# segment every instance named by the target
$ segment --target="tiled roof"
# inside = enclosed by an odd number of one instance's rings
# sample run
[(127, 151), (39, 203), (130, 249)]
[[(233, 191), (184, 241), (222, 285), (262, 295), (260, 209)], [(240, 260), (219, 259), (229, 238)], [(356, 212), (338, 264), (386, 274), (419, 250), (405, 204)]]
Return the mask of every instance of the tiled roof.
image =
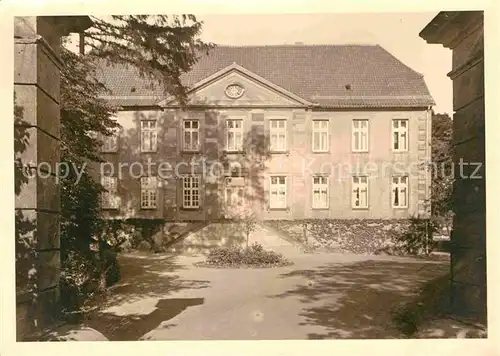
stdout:
[[(182, 77), (184, 84), (190, 87), (209, 76), (235, 63), (306, 100), (325, 107), (338, 108), (361, 107), (420, 107), (434, 104), (422, 75), (408, 67), (380, 46), (376, 45), (278, 45), (276, 46), (218, 46), (211, 50), (208, 56), (203, 56), (193, 68)], [(99, 76), (112, 92), (112, 102), (118, 105), (151, 105), (165, 98), (160, 88), (152, 89), (145, 80), (140, 78), (135, 70), (129, 67), (119, 66), (103, 66)]]

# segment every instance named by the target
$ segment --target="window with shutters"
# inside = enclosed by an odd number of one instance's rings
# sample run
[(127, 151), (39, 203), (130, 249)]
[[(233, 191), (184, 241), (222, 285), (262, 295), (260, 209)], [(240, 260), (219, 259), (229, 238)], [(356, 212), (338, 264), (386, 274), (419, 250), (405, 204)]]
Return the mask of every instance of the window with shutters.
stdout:
[(151, 176), (146, 177), (141, 177), (141, 209), (155, 209), (157, 206), (157, 177)]
[(329, 124), (328, 120), (313, 120), (312, 141), (312, 148), (313, 152), (329, 152), (329, 147), (328, 130)]
[(287, 181), (286, 176), (271, 176), (270, 179), (270, 198), (269, 205), (271, 209), (285, 209), (287, 206)]
[(368, 143), (369, 145), (368, 139), (369, 135), (368, 134), (368, 120), (359, 120), (357, 119), (352, 121), (352, 148), (353, 152), (368, 152)]
[(329, 194), (328, 177), (324, 176), (313, 176), (312, 195), (313, 193), (312, 206), (315, 209), (327, 209), (328, 207)]
[(141, 152), (155, 152), (157, 149), (157, 124), (155, 120), (141, 120)]
[(368, 176), (352, 176), (352, 208), (357, 209), (364, 209), (368, 208)]
[(392, 204), (393, 208), (408, 208), (408, 176), (396, 176), (392, 178)]

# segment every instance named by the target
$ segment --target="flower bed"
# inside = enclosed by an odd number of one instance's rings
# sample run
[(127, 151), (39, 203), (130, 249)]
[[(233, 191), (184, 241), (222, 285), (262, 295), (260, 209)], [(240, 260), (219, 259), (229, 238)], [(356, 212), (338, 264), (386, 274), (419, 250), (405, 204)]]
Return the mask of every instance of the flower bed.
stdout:
[(210, 252), (205, 261), (195, 264), (196, 266), (203, 267), (226, 268), (266, 268), (287, 266), (293, 264), (280, 254), (273, 251), (268, 251), (263, 249), (262, 245), (256, 243), (246, 248), (242, 248), (238, 246), (232, 247), (218, 247)]

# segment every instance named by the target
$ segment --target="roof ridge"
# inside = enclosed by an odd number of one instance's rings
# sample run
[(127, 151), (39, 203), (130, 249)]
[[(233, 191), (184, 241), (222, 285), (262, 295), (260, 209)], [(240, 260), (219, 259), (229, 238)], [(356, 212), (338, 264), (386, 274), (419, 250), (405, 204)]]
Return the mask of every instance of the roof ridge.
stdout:
[(290, 44), (270, 44), (250, 45), (246, 45), (224, 44), (215, 44), (215, 48), (223, 48), (221, 47), (230, 48), (255, 48), (272, 47), (276, 48), (277, 47), (357, 47), (374, 47), (381, 46), (378, 44), (372, 44), (374, 43), (368, 44), (357, 43), (347, 44), (323, 44), (319, 43), (311, 44), (304, 43)]

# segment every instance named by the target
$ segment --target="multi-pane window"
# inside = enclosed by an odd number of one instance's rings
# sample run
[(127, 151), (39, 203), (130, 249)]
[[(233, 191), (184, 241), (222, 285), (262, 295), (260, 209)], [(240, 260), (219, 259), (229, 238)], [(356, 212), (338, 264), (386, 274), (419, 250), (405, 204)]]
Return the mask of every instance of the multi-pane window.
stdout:
[(368, 208), (368, 176), (352, 176), (352, 208)]
[(404, 208), (408, 207), (408, 176), (397, 176), (392, 178), (392, 206), (395, 208)]
[(149, 176), (147, 177), (141, 177), (141, 208), (146, 209), (153, 209), (157, 207), (157, 177)]
[(199, 124), (199, 120), (184, 120), (183, 125), (183, 150), (188, 151), (197, 151), (199, 148), (199, 131), (200, 133)]
[(286, 127), (286, 120), (282, 119), (270, 119), (270, 147), (271, 151), (285, 151), (287, 146), (286, 142), (287, 138)]
[(155, 152), (157, 149), (157, 126), (156, 121), (152, 120), (141, 120), (141, 151), (146, 152)]
[(107, 136), (103, 136), (103, 140), (102, 151), (105, 152), (116, 152), (118, 147), (118, 145), (119, 129), (117, 128), (113, 129), (111, 135)]
[(329, 148), (328, 131), (328, 126), (329, 122), (326, 120), (313, 120), (313, 127), (312, 146), (313, 152), (328, 152)]
[(105, 191), (103, 191), (101, 196), (102, 206), (103, 209), (118, 209), (117, 182), (117, 177), (103, 176), (101, 179), (101, 183)]
[(393, 126), (392, 130), (393, 136), (392, 140), (393, 146), (394, 151), (408, 151), (408, 119), (393, 119)]
[(355, 119), (357, 120), (353, 120), (352, 135), (352, 150), (355, 152), (368, 152), (368, 120), (361, 120)]
[(286, 176), (272, 176), (270, 179), (270, 209), (283, 209), (287, 207), (287, 203), (286, 199), (287, 191)]
[(243, 147), (243, 120), (239, 119), (227, 119), (227, 128), (226, 147), (228, 151), (242, 151)]
[(328, 177), (324, 176), (313, 176), (313, 189), (312, 194), (313, 192), (312, 207), (315, 209), (328, 209)]
[(200, 180), (199, 176), (191, 175), (182, 177), (182, 181), (183, 207), (185, 208), (199, 208), (200, 202)]

